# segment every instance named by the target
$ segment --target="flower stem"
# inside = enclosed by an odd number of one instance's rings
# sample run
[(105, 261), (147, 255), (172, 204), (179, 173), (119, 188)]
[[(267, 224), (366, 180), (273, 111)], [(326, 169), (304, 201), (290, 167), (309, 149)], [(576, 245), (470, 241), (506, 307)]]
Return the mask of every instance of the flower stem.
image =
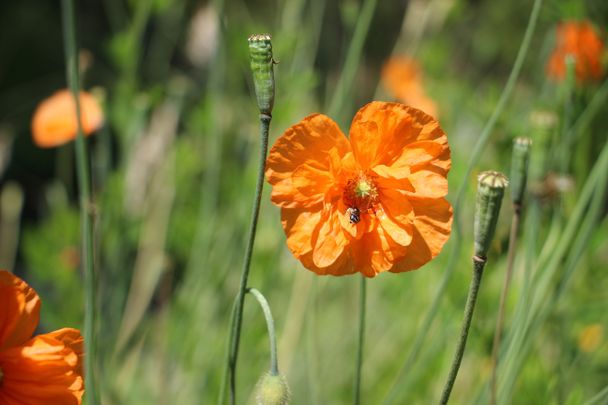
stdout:
[(78, 186), (79, 190), (84, 281), (85, 310), (84, 325), (84, 351), (85, 395), (87, 404), (94, 405), (98, 403), (97, 390), (94, 372), (95, 356), (94, 320), (95, 308), (95, 290), (93, 248), (93, 230), (90, 210), (92, 206), (91, 195), (89, 158), (82, 127), (81, 117), (78, 60), (75, 23), (74, 0), (62, 0), (62, 16), (67, 80), (71, 91), (74, 97), (77, 122), (76, 155)]
[(249, 273), (258, 220), (262, 190), (263, 188), (266, 156), (268, 147), (268, 136), (271, 116), (267, 114), (260, 114), (260, 135), (261, 141), (258, 174), (249, 234), (241, 277), (239, 291), (237, 297), (237, 302), (234, 322), (232, 325), (230, 344), (230, 352), (228, 365), (230, 376), (230, 404), (234, 405), (236, 402), (236, 370), (242, 323), (243, 308)]
[(356, 359), (355, 380), (353, 400), (353, 404), (358, 405), (360, 404), (361, 378), (361, 373), (363, 358), (364, 339), (365, 331), (365, 324), (366, 290), (366, 277), (361, 274), (360, 285), (359, 319), (358, 342), (357, 355)]
[(247, 292), (254, 296), (257, 300), (261, 307), (266, 321), (269, 336), (270, 346), (270, 374), (274, 376), (279, 376), (277, 355), (277, 351), (276, 336), (273, 317), (268, 303), (266, 299), (262, 293), (258, 290), (254, 288), (247, 288)]
[(506, 303), (506, 299), (512, 277), (517, 238), (519, 230), (522, 209), (521, 204), (513, 204), (514, 212), (510, 233), (507, 260), (507, 268), (499, 305), (496, 328), (494, 337), (492, 353), (492, 363), (491, 392), (491, 404), (495, 405), (497, 396), (497, 379), (498, 357), (502, 332), (502, 327), (504, 320), (504, 312)]
[(355, 80), (355, 76), (360, 65), (359, 63), (365, 41), (378, 0), (365, 0), (362, 6), (348, 50), (342, 71), (334, 93), (329, 104), (328, 112), (329, 116), (336, 117), (340, 117), (337, 122), (341, 123), (341, 119), (345, 114), (343, 110), (344, 104), (349, 98), (349, 93), (352, 89), (352, 84)]
[(471, 322), (476, 302), (482, 276), (486, 261), (486, 259), (475, 256), (473, 260), (473, 277), (470, 284), (469, 291), (464, 313), (464, 317), (459, 341), (447, 381), (444, 387), (443, 393), (440, 402), (441, 405), (447, 404), (455, 381), (458, 373), (463, 356), (468, 336), (469, 329)]
[(518, 79), (536, 27), (542, 4), (542, 0), (535, 0), (530, 16), (527, 27), (514, 64), (499, 100), (492, 114), (486, 123), (475, 145), (465, 173), (462, 177), (463, 181), (457, 191), (453, 206), (454, 215), (453, 228), (454, 233), (452, 249), (442, 278), (435, 294), (429, 310), (405, 360), (383, 403), (391, 404), (398, 394), (397, 389), (401, 385), (399, 382), (409, 369), (413, 366), (424, 343), (433, 321), (438, 313), (440, 301), (445, 295), (446, 288), (456, 266), (462, 245), (462, 227), (460, 217), (461, 206), (468, 183), (467, 182), (480, 158), (483, 151), (489, 140), (498, 119), (504, 110)]
[(234, 338), (234, 325), (236, 318), (236, 310), (238, 302), (238, 297), (235, 297), (232, 307), (230, 319), (230, 324), (229, 345), (227, 345), (226, 350), (225, 356), (226, 362), (226, 366), (222, 374), (219, 395), (217, 404), (220, 405), (226, 404), (225, 403), (226, 386), (230, 369), (228, 365), (230, 364), (231, 349), (230, 345)]

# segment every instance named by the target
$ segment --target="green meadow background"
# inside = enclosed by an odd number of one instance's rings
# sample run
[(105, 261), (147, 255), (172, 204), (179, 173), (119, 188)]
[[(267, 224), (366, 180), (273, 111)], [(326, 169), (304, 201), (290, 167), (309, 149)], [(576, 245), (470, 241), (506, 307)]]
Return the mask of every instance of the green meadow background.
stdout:
[[(606, 188), (608, 184), (608, 83), (551, 82), (544, 69), (555, 42), (555, 26), (564, 19), (590, 19), (604, 38), (608, 24), (607, 1), (543, 0), (521, 71), (493, 127), (486, 126), (503, 92), (529, 23), (534, 1), (448, 0), (277, 0), (273, 1), (85, 0), (77, 2), (77, 35), (81, 51), (82, 85), (102, 100), (107, 123), (87, 141), (92, 163), (97, 291), (98, 376), (104, 404), (215, 404), (218, 399), (225, 361), (231, 306), (237, 293), (255, 184), (258, 150), (258, 117), (248, 59), (247, 37), (253, 33), (272, 33), (275, 60), (276, 94), (270, 137), (271, 145), (285, 129), (312, 112), (330, 112), (346, 134), (353, 114), (370, 100), (393, 100), (380, 81), (381, 65), (393, 54), (414, 56), (423, 67), (426, 92), (439, 106), (439, 119), (452, 147), (449, 201), (455, 202), (461, 190), (455, 228), (441, 255), (418, 271), (400, 274), (382, 274), (367, 282), (367, 315), (362, 382), (362, 404), (425, 404), (437, 402), (454, 353), (470, 278), (476, 175), (483, 170), (510, 171), (512, 138), (526, 135), (533, 140), (529, 187), (507, 309), (499, 375), (499, 404), (606, 404), (608, 400), (608, 232)], [(65, 326), (82, 327), (83, 291), (79, 255), (79, 218), (73, 144), (42, 151), (31, 142), (30, 121), (37, 103), (66, 85), (59, 2), (24, 0), (0, 3), (0, 267), (10, 269), (34, 286), (43, 299), (40, 333)], [(249, 284), (265, 294), (274, 314), (278, 336), (280, 370), (288, 379), (294, 404), (346, 404), (352, 401), (358, 321), (358, 277), (319, 277), (303, 268), (287, 250), (278, 208), (269, 203), (269, 186), (265, 186)], [(465, 356), (451, 399), (454, 404), (487, 404), (493, 334), (504, 275), (512, 207), (507, 193), (482, 283)], [(268, 338), (262, 312), (251, 296), (246, 298), (238, 372), (237, 403), (254, 403), (255, 383), (269, 367)], [(478, 160), (472, 152), (482, 147)]]

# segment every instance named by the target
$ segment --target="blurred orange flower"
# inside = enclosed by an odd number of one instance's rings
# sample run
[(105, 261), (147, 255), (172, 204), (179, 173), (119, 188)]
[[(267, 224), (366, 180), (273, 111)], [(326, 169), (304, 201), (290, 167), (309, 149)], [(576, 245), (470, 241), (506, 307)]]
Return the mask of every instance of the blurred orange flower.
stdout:
[(381, 76), (385, 87), (392, 95), (396, 100), (412, 106), (421, 110), (432, 116), (436, 117), (438, 109), (436, 103), (426, 95), (422, 82), (422, 73), (417, 61), (405, 56), (391, 57), (383, 66)]
[[(77, 130), (77, 125), (74, 98), (69, 90), (64, 89), (57, 92), (50, 97), (42, 101), (37, 107), (32, 120), (32, 132), (34, 141), (37, 146), (44, 148), (48, 148), (62, 145), (76, 138)], [(89, 135), (100, 127), (103, 123), (104, 119), (102, 110), (99, 104), (91, 94), (84, 92), (80, 92), (81, 120), (84, 134)]]
[(397, 103), (373, 102), (360, 109), (353, 119), (350, 130), (350, 139), (346, 138), (335, 122), (325, 115), (313, 114), (286, 130), (271, 149), (267, 162), (266, 177), (272, 186), (271, 201), (281, 208), (282, 223), (290, 250), (308, 269), (318, 274), (344, 275), (359, 272), (370, 278), (384, 271), (401, 272), (417, 269), (437, 255), (450, 235), (452, 219), (452, 208), (445, 198), (448, 191), (447, 176), (451, 163), (447, 137), (434, 118), (417, 109)]
[(558, 24), (556, 32), (556, 46), (551, 56), (547, 65), (547, 74), (552, 78), (556, 80), (563, 80), (566, 75), (566, 68), (565, 59), (569, 54), (575, 59), (575, 69), (576, 77), (579, 82), (583, 82), (589, 80), (600, 80), (603, 74), (602, 59), (602, 54), (604, 50), (604, 44), (592, 25), (587, 21), (576, 22), (574, 21), (568, 21)]
[(0, 405), (46, 405), (50, 404), (65, 405), (74, 405), (81, 404), (84, 387), (82, 375), (82, 351), (83, 340), (78, 329), (65, 328), (54, 332), (31, 337), (38, 325), (40, 308), (40, 300), (35, 291), (22, 280), (7, 271), (0, 271)]

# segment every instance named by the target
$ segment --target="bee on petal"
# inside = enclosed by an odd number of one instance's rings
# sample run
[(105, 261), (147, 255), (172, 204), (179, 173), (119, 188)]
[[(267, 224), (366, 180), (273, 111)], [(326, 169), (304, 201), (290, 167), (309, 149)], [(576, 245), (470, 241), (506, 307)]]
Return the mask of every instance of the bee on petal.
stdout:
[(349, 207), (346, 212), (349, 217), (349, 220), (351, 224), (355, 224), (359, 223), (361, 219), (360, 214), (361, 214), (359, 208), (355, 207)]

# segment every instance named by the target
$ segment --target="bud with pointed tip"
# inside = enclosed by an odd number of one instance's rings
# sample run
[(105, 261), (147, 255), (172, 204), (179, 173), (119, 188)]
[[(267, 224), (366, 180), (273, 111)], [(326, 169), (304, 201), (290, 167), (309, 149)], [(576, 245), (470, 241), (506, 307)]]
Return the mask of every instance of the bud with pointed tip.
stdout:
[(274, 63), (272, 52), (271, 36), (268, 34), (255, 34), (248, 37), (251, 69), (253, 74), (254, 84), (258, 107), (261, 114), (271, 115), (274, 102), (275, 87), (273, 67)]
[(532, 142), (529, 138), (519, 137), (514, 139), (513, 147), (510, 182), (511, 188), (511, 197), (512, 201), (515, 206), (521, 206), (526, 188), (527, 181), (530, 152)]
[(474, 232), (474, 252), (475, 256), (481, 259), (485, 259), (495, 232), (495, 230), (505, 189), (508, 185), (508, 179), (502, 173), (494, 171), (487, 171), (481, 173), (478, 177), (478, 188), (475, 213)]
[(271, 373), (265, 373), (257, 383), (256, 402), (257, 405), (286, 405), (289, 403), (291, 395), (287, 382), (284, 376), (280, 375), (274, 375)]

